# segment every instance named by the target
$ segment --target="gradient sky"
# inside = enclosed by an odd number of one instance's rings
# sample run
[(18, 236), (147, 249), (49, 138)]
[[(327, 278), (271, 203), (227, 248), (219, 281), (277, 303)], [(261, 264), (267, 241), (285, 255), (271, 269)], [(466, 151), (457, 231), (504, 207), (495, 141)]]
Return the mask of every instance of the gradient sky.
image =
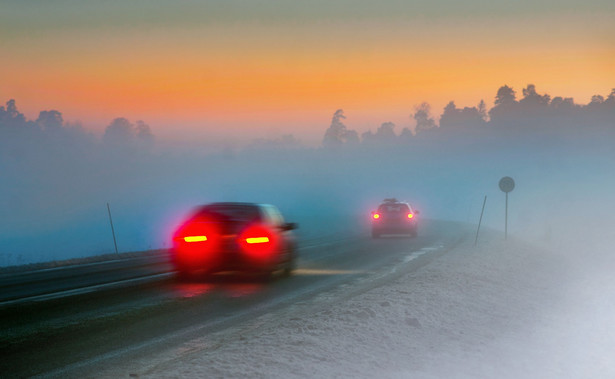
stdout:
[(474, 106), (483, 98), (491, 108), (497, 88), (507, 83), (519, 93), (528, 82), (536, 85), (538, 92), (574, 98), (577, 103), (587, 103), (593, 94), (607, 95), (615, 85), (615, 2), (611, 0), (456, 1), (416, 0), (382, 0), (378, 1), (316, 0), (303, 2), (271, 0), (168, 1), (0, 0), (0, 63), (3, 71), (0, 83), (0, 103), (15, 98), (19, 109), (34, 120), (40, 110), (56, 109), (62, 112), (66, 121), (80, 121), (88, 129), (99, 132), (116, 116), (147, 122), (159, 139), (192, 140), (213, 140), (236, 135), (246, 139), (258, 137), (274, 138), (290, 133), (307, 143), (320, 141), (336, 108), (345, 109), (347, 126), (361, 132), (375, 129), (384, 121), (396, 122), (397, 130), (414, 125), (410, 117), (415, 105), (427, 100), (438, 117), (447, 102), (454, 99), (458, 107)]

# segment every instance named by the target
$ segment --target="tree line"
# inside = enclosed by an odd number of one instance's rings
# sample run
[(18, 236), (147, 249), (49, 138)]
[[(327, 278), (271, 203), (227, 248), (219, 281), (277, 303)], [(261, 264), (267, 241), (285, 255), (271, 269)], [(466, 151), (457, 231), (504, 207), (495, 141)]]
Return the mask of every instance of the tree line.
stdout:
[[(15, 99), (8, 100), (5, 106), (0, 106), (0, 145), (6, 149), (14, 150), (27, 147), (27, 145), (50, 144), (64, 142), (72, 146), (79, 144), (93, 144), (99, 141), (92, 133), (87, 131), (79, 124), (66, 123), (63, 119), (62, 113), (56, 110), (46, 110), (40, 111), (37, 120), (28, 120), (17, 108)], [(134, 123), (125, 118), (120, 117), (112, 120), (106, 127), (102, 139), (103, 145), (132, 147), (139, 146), (147, 146), (153, 143), (154, 137), (149, 126), (144, 122), (139, 120)]]
[(434, 142), (453, 139), (463, 141), (487, 139), (518, 139), (549, 140), (568, 137), (572, 138), (589, 139), (607, 135), (615, 135), (615, 87), (606, 98), (601, 95), (594, 95), (587, 105), (576, 104), (572, 98), (539, 94), (532, 83), (522, 90), (522, 96), (519, 100), (514, 89), (506, 85), (499, 88), (494, 99), (494, 105), (489, 111), (482, 99), (477, 106), (458, 108), (452, 100), (444, 108), (438, 122), (432, 114), (431, 106), (427, 102), (417, 105), (411, 115), (415, 125), (414, 130), (406, 127), (396, 134), (394, 122), (384, 122), (374, 132), (370, 130), (360, 135), (354, 130), (348, 128), (344, 123), (345, 116), (343, 109), (337, 109), (323, 138), (323, 146), (330, 148), (363, 145), (404, 144), (430, 141)]

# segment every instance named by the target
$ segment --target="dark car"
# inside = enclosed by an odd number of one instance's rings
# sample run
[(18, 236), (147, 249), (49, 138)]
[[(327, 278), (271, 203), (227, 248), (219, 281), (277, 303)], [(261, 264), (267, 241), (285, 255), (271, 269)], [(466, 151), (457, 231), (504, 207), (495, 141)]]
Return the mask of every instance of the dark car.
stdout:
[(192, 276), (198, 273), (206, 275), (224, 271), (245, 272), (269, 277), (273, 272), (280, 271), (286, 275), (290, 275), (295, 266), (296, 254), (296, 241), (292, 231), (298, 224), (285, 222), (283, 217), (277, 207), (267, 204), (227, 202), (225, 203), (214, 203), (200, 207), (194, 213), (174, 234), (173, 239), (172, 260), (181, 277)]
[(417, 220), (416, 216), (419, 212), (412, 209), (411, 205), (406, 202), (401, 202), (392, 198), (390, 199), (385, 199), (379, 206), (377, 211), (373, 211), (371, 215), (371, 222), (372, 238), (379, 238), (384, 234), (408, 234), (413, 237), (417, 237)]

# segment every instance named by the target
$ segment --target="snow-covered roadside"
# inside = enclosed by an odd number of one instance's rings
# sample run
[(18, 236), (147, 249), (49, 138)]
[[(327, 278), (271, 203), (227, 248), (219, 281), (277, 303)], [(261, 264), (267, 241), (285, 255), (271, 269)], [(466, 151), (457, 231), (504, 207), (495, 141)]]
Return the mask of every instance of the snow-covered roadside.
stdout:
[(615, 310), (615, 281), (608, 271), (612, 259), (601, 262), (602, 268), (595, 268), (589, 255), (585, 260), (573, 259), (562, 251), (552, 252), (515, 240), (501, 241), (501, 236), (493, 236), (476, 247), (467, 242), (416, 271), (409, 272), (392, 281), (349, 296), (353, 291), (346, 285), (305, 302), (293, 305), (282, 313), (264, 315), (251, 323), (186, 343), (160, 361), (155, 355), (147, 362), (133, 362), (132, 372), (140, 376), (169, 377), (387, 377), (437, 378), (450, 377), (512, 378), (615, 377), (615, 363), (610, 362), (615, 353), (615, 329), (611, 325)]

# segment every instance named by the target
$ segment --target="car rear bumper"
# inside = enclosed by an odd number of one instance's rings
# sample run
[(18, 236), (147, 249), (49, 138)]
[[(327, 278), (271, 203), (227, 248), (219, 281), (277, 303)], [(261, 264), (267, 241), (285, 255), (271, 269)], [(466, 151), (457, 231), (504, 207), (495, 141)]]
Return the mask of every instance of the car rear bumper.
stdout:
[(267, 257), (255, 257), (245, 253), (238, 248), (227, 249), (212, 251), (185, 251), (180, 248), (173, 249), (173, 262), (175, 266), (179, 271), (192, 272), (200, 271), (214, 273), (214, 272), (231, 271), (259, 272), (266, 271), (273, 271), (279, 263), (280, 258), (280, 254), (273, 254)]
[(414, 221), (410, 223), (406, 223), (404, 224), (400, 223), (378, 224), (372, 224), (372, 232), (380, 234), (386, 234), (409, 233), (414, 233), (417, 229), (417, 225)]

